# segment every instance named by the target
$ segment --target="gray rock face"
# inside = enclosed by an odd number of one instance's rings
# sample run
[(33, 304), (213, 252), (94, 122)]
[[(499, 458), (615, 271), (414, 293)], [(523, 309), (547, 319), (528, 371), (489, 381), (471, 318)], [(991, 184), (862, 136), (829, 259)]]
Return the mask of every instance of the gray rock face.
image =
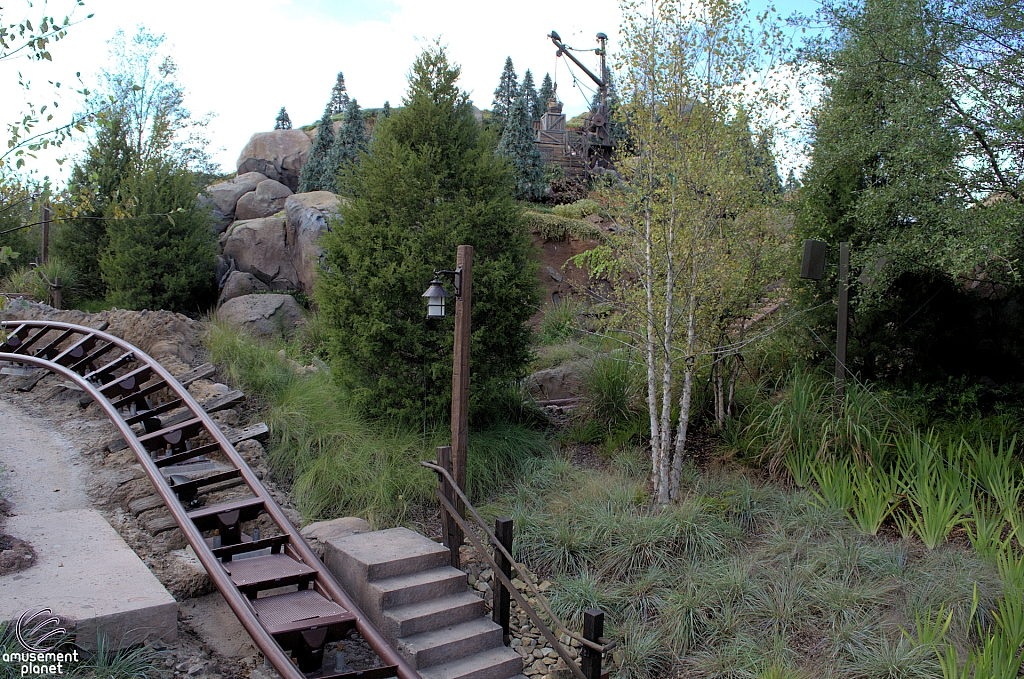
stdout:
[(297, 327), (303, 323), (301, 308), (292, 296), (281, 294), (252, 294), (233, 298), (221, 305), (217, 312), (217, 318), (228, 324), (242, 329), (257, 337), (292, 337)]
[(235, 216), (237, 220), (257, 219), (272, 216), (284, 208), (286, 198), (293, 193), (288, 187), (274, 180), (268, 179), (259, 183), (254, 191), (246, 193), (240, 197), (236, 205)]
[(533, 396), (540, 400), (547, 400), (569, 398), (579, 396), (581, 385), (580, 375), (583, 368), (582, 364), (578, 362), (571, 362), (553, 368), (537, 371), (528, 378), (528, 389)]
[(227, 301), (234, 298), (259, 292), (267, 292), (271, 289), (267, 285), (251, 274), (236, 270), (229, 274), (223, 287), (219, 299), (218, 304), (222, 304)]
[(292, 255), (292, 263), (298, 278), (300, 289), (308, 295), (312, 294), (316, 273), (319, 269), (319, 262), (322, 249), (319, 243), (320, 236), (328, 230), (328, 219), (337, 214), (340, 207), (340, 200), (335, 194), (325, 191), (319, 191), (288, 196), (285, 203), (287, 243)]
[(303, 165), (307, 162), (312, 146), (310, 139), (301, 129), (293, 129), (257, 133), (253, 135), (242, 151), (237, 162), (238, 173), (259, 172), (269, 178), (280, 182), (293, 191), (297, 190), (299, 173)]
[(267, 180), (266, 176), (257, 172), (249, 172), (238, 176), (231, 180), (210, 186), (200, 195), (200, 203), (205, 204), (211, 204), (214, 215), (218, 220), (218, 232), (222, 233), (235, 218), (237, 201), (245, 194), (255, 190), (260, 183)]
[(291, 253), (288, 247), (285, 229), (285, 219), (269, 217), (258, 219), (235, 222), (222, 238), (224, 258), (233, 259), (238, 271), (251, 274), (274, 290), (299, 290), (298, 276), (292, 263)]

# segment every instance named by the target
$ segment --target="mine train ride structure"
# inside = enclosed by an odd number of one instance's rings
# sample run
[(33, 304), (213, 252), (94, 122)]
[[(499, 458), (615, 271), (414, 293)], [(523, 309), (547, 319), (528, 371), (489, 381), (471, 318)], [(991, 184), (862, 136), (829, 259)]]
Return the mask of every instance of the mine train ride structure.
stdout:
[[(608, 105), (610, 81), (606, 63), (606, 50), (607, 36), (603, 33), (597, 33), (598, 48), (591, 50), (579, 50), (565, 46), (557, 32), (553, 31), (547, 36), (557, 48), (556, 57), (564, 56), (581, 69), (598, 87), (596, 105), (585, 119), (582, 129), (566, 129), (566, 115), (562, 113), (562, 104), (554, 97), (546, 103), (548, 107), (539, 121), (533, 121), (536, 139), (545, 165), (556, 164), (562, 168), (566, 176), (587, 179), (591, 174), (611, 167), (611, 155), (613, 146)], [(573, 55), (572, 51), (593, 51), (598, 55), (600, 76), (595, 74)]]

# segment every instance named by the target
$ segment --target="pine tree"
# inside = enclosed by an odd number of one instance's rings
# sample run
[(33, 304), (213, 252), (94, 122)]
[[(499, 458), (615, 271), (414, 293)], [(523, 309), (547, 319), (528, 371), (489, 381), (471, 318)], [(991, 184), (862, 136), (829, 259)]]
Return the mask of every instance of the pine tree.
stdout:
[(798, 190), (802, 185), (800, 181), (797, 177), (794, 169), (792, 167), (789, 171), (785, 184), (784, 189), (786, 193), (789, 193)]
[(529, 361), (530, 330), (526, 324), (538, 300), (530, 241), (521, 212), (511, 197), (509, 167), (491, 151), (490, 138), (475, 121), (468, 95), (458, 87), (459, 67), (450, 63), (443, 48), (435, 46), (421, 54), (414, 63), (402, 109), (395, 111), (371, 142), (370, 150), (354, 172), (341, 219), (323, 239), (330, 275), (321, 276), (314, 296), (330, 333), (334, 373), (349, 389), (354, 401), (366, 414), (418, 421), (424, 414), (424, 366), (429, 384), (426, 407), (428, 419), (446, 420), (450, 407), (452, 319), (428, 324), (422, 294), (437, 268), (452, 269), (458, 244), (474, 245), (473, 282), (473, 325), (470, 402), (475, 423), (492, 401), (501, 383), (523, 373)]
[(513, 168), (514, 192), (516, 198), (522, 200), (531, 200), (537, 197), (542, 189), (544, 170), (541, 154), (535, 142), (535, 136), (528, 110), (529, 106), (525, 96), (520, 96), (515, 100), (497, 150), (498, 154), (508, 159)]
[(538, 93), (535, 87), (533, 76), (528, 68), (524, 75), (520, 90), (520, 95), (526, 98), (528, 110), (531, 120), (539, 120), (543, 110), (540, 106)]
[(139, 167), (121, 184), (121, 191), (116, 200), (120, 211), (129, 213), (129, 218), (110, 220), (107, 228), (108, 242), (101, 255), (100, 264), (108, 302), (120, 308), (135, 309), (159, 309), (195, 313), (204, 309), (212, 302), (216, 286), (215, 277), (216, 237), (211, 228), (212, 216), (198, 201), (200, 186), (196, 175), (173, 158), (156, 154)]
[(335, 173), (331, 165), (331, 154), (334, 141), (333, 123), (331, 117), (331, 104), (328, 104), (318, 125), (316, 137), (307, 162), (302, 168), (300, 172), (298, 192), (302, 193), (321, 190), (335, 191)]
[(341, 179), (347, 176), (352, 171), (351, 164), (358, 162), (359, 154), (366, 150), (368, 142), (364, 121), (361, 110), (356, 99), (351, 99), (346, 109), (341, 127), (333, 142), (330, 158), (330, 165), (335, 175), (335, 193), (341, 186)]
[(335, 115), (343, 113), (349, 102), (349, 97), (345, 83), (344, 77), (342, 72), (338, 72), (336, 82), (332, 90), (329, 106), (330, 114)]
[(492, 102), (492, 112), (503, 128), (507, 120), (511, 109), (519, 93), (518, 81), (510, 55), (505, 62), (498, 86), (494, 92), (494, 98)]
[(385, 101), (380, 113), (379, 118), (384, 119), (391, 117), (391, 109), (389, 101)]
[(542, 82), (541, 87), (538, 93), (538, 99), (541, 103), (539, 117), (548, 109), (548, 102), (554, 97), (555, 91), (553, 83), (549, 73), (546, 73)]
[(276, 119), (274, 130), (288, 130), (292, 129), (292, 123), (288, 114), (286, 111), (285, 107), (282, 107)]

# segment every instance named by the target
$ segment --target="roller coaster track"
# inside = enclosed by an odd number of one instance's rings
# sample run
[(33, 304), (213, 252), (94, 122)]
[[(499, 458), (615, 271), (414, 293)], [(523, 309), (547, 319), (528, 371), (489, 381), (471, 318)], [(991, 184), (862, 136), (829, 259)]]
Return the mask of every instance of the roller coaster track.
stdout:
[[(385, 639), (330, 574), (211, 417), (163, 366), (134, 346), (100, 330), (65, 323), (38, 321), (0, 322), (7, 339), (0, 346), (0, 362), (43, 368), (74, 382), (102, 408), (126, 441), (211, 579), (267, 660), (286, 679), (327, 679), (343, 677), (419, 679), (419, 675)], [(385, 666), (369, 670), (336, 672), (323, 667), (323, 647), (356, 629), (380, 657)], [(209, 505), (203, 504), (212, 489), (227, 487), (223, 482), (245, 488), (243, 497)], [(167, 473), (214, 460), (227, 463), (228, 471), (216, 471), (202, 476)], [(265, 514), (273, 525), (261, 535), (255, 520)]]

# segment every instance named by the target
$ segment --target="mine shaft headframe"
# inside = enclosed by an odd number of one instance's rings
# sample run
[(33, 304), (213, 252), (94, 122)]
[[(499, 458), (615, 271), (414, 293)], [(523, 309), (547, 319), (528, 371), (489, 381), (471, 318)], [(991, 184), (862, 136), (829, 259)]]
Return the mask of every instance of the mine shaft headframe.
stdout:
[[(591, 146), (608, 148), (612, 146), (608, 105), (609, 80), (606, 62), (606, 44), (608, 39), (606, 34), (602, 32), (595, 34), (600, 47), (594, 49), (582, 50), (571, 48), (565, 45), (556, 31), (552, 30), (548, 37), (557, 48), (556, 57), (565, 56), (581, 69), (598, 87), (598, 105), (587, 118), (584, 129), (588, 136)], [(595, 74), (573, 55), (571, 51), (593, 51), (600, 57), (600, 76)], [(607, 152), (603, 152), (602, 156), (608, 156)]]

